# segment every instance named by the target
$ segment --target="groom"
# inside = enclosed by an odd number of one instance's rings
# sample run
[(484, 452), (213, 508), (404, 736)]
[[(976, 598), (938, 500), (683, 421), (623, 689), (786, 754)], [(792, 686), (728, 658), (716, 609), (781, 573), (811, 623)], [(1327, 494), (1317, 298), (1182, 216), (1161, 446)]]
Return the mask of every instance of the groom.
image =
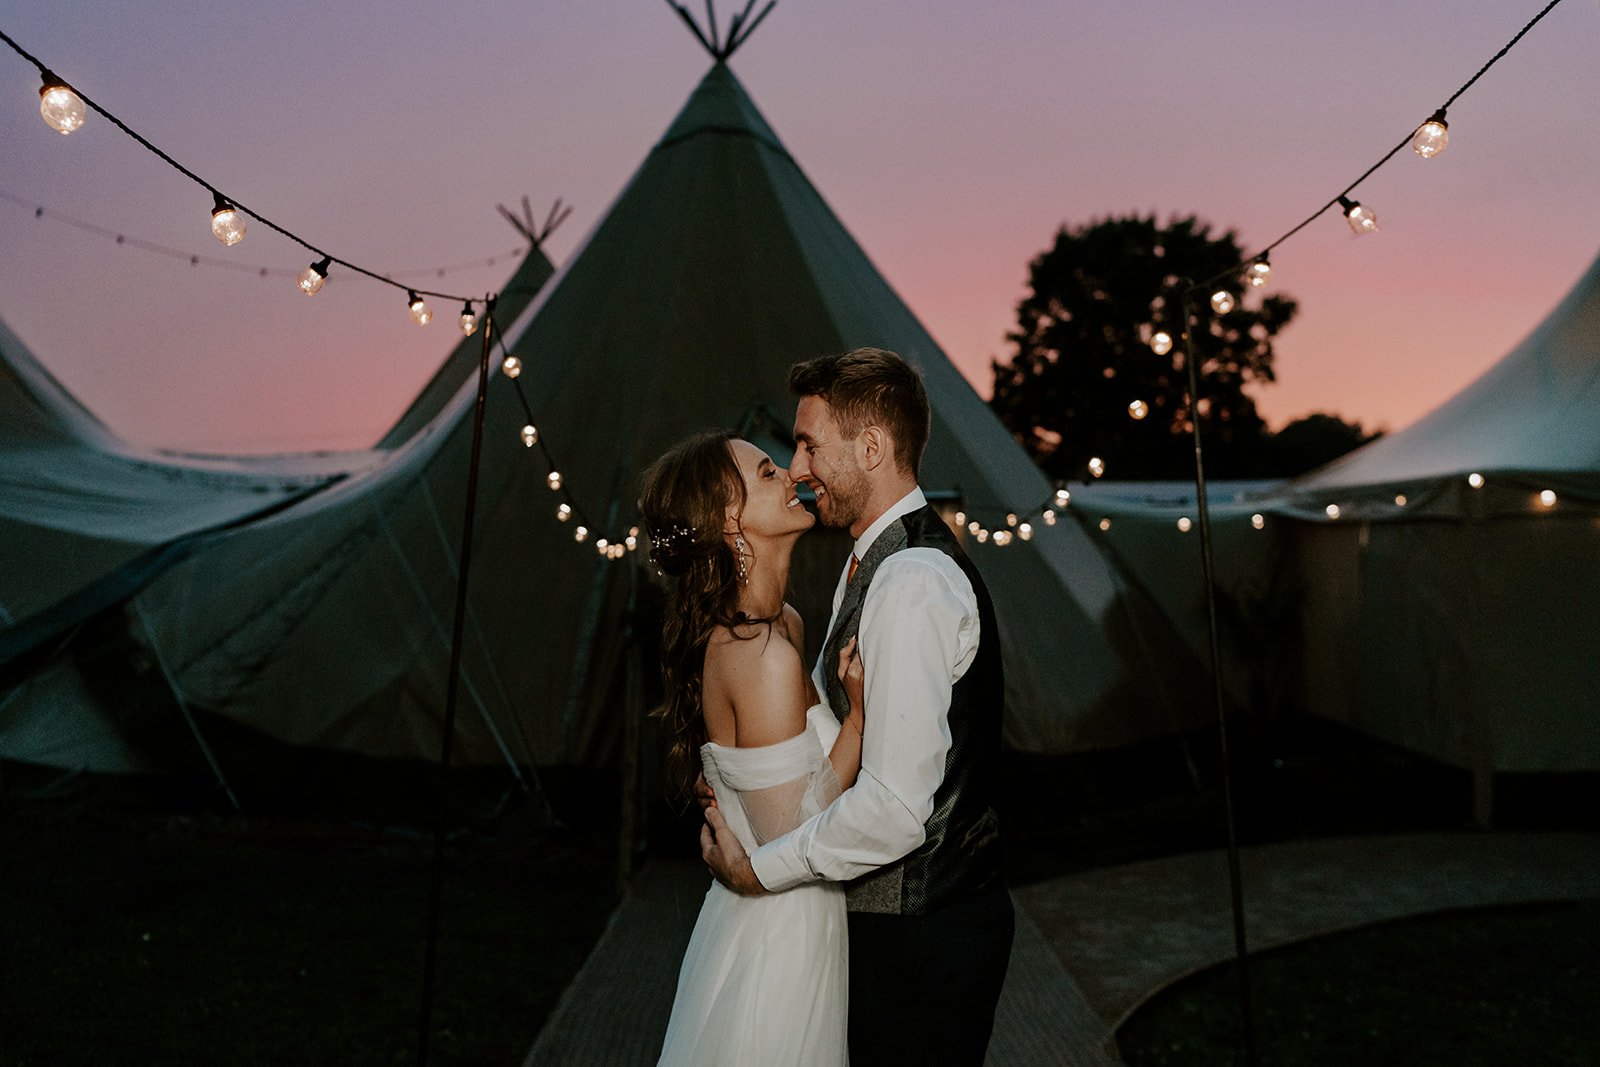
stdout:
[(865, 670), (866, 723), (861, 769), (856, 784), (821, 814), (748, 856), (712, 806), (702, 836), (703, 857), (720, 882), (743, 895), (779, 892), (820, 878), (847, 883), (850, 966), (849, 1042), (853, 1063), (983, 1063), (1014, 932), (1012, 907), (1001, 877), (995, 803), (1004, 682), (994, 613), (981, 577), (916, 482), (930, 427), (930, 409), (919, 373), (893, 352), (865, 348), (797, 364), (788, 383), (798, 402), (791, 477), (811, 486), (823, 524), (850, 530), (855, 550), (836, 591), (829, 635), (812, 677), (838, 717), (849, 705), (834, 669), (840, 649), (855, 636)]

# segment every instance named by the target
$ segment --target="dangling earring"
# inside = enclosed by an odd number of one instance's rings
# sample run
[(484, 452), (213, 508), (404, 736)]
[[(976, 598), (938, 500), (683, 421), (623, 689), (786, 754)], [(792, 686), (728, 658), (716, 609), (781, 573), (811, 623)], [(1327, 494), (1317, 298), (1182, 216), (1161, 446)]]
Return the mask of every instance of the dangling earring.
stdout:
[(738, 582), (742, 585), (747, 584), (748, 576), (748, 569), (746, 559), (746, 542), (740, 533), (735, 540), (735, 545), (737, 553), (737, 563), (738, 569), (737, 574)]

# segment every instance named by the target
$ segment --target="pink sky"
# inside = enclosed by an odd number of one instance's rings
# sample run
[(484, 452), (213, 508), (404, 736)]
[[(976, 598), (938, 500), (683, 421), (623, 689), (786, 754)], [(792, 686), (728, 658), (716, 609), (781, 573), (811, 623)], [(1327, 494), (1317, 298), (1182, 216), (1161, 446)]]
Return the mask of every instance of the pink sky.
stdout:
[[(1060, 227), (1124, 212), (1196, 213), (1258, 247), (1328, 199), (1427, 115), (1543, 5), (1502, 0), (1318, 3), (1119, 3), (783, 0), (732, 65), (786, 145), (889, 281), (983, 394), (1033, 257)], [(482, 294), (504, 281), (515, 236), (492, 209), (528, 193), (541, 207), (560, 195), (577, 209), (549, 249), (559, 267), (604, 213), (709, 63), (666, 6), (654, 0), (430, 5), (301, 2), (273, 5), (83, 3), (0, 11), (0, 27), (151, 139), (242, 201), (342, 256), (405, 280), (407, 269), (502, 254), (499, 265), (416, 283)], [(1592, 115), (1600, 81), (1591, 53), (1600, 22), (1594, 3), (1563, 3), (1451, 109), (1451, 148), (1430, 162), (1402, 153), (1355, 194), (1378, 211), (1382, 233), (1358, 240), (1329, 215), (1274, 254), (1274, 287), (1300, 300), (1303, 312), (1278, 342), (1279, 383), (1256, 394), (1273, 424), (1318, 409), (1398, 429), (1455, 393), (1530, 331), (1592, 260), (1600, 243), (1600, 142)], [(400, 293), (342, 274), (309, 301), (282, 279), (189, 267), (82, 234), (0, 200), (0, 315), (90, 408), (131, 440), (177, 448), (252, 451), (364, 446), (386, 430), (453, 343), (448, 314), (424, 331), (410, 325)], [(0, 64), (0, 188), (53, 209), (162, 244), (293, 270), (311, 257), (259, 225), (232, 251), (209, 237), (205, 194), (99, 119), (65, 139), (38, 120), (36, 73), (7, 50)]]

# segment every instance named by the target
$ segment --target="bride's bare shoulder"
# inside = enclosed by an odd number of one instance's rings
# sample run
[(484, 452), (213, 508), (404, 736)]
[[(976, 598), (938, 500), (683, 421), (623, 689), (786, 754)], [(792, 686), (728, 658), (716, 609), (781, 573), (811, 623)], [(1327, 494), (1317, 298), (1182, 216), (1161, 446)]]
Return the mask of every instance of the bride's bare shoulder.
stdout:
[(786, 602), (783, 607), (782, 617), (785, 623), (789, 639), (792, 645), (803, 653), (805, 645), (805, 628), (803, 618), (795, 607), (791, 604)]
[(727, 697), (733, 708), (738, 746), (751, 747), (774, 743), (798, 734), (805, 726), (804, 668), (799, 651), (770, 625), (764, 624), (757, 627), (718, 628), (707, 643), (705, 679)]

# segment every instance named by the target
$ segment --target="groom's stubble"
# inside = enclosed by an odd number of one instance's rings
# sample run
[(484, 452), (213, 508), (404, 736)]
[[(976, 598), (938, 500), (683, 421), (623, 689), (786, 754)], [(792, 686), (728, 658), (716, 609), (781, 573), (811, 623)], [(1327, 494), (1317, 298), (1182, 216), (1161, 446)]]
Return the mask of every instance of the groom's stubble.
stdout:
[(870, 496), (870, 487), (866, 473), (852, 464), (850, 468), (834, 472), (825, 481), (826, 490), (824, 498), (829, 503), (825, 511), (819, 500), (819, 515), (824, 525), (831, 528), (850, 529), (861, 518)]

